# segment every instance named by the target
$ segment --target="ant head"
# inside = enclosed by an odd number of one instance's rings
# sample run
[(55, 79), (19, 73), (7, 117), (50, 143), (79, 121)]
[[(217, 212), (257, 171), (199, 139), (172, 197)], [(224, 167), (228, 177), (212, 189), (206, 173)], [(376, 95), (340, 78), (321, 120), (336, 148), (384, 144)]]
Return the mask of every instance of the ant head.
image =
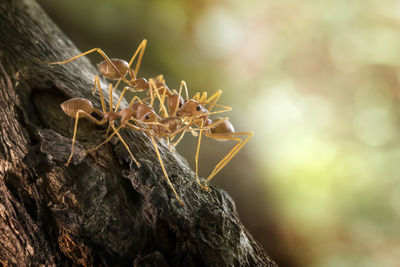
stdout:
[(142, 116), (142, 117), (138, 119), (139, 121), (147, 123), (150, 122), (157, 122), (157, 117), (156, 113), (152, 110), (153, 111), (148, 112)]
[(136, 119), (138, 119), (142, 117), (149, 112), (153, 111), (153, 107), (148, 104), (143, 103), (135, 102), (133, 106), (132, 107), (136, 112)]
[(144, 122), (157, 122), (157, 116), (152, 107), (153, 106), (151, 106), (147, 104), (138, 104), (136, 107), (136, 112), (135, 116), (137, 120)]
[(187, 117), (196, 117), (202, 115), (203, 115), (207, 112), (203, 107), (201, 104), (194, 100), (190, 99), (189, 101), (185, 101), (182, 105), (177, 114), (178, 116)]

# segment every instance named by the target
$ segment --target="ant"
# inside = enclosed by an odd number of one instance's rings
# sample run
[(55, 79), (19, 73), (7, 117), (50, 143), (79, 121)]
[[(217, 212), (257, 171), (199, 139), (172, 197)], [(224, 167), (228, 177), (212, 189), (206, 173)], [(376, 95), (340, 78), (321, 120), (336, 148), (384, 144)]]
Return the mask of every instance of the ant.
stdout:
[[(131, 157), (138, 167), (142, 166), (135, 158), (131, 152), (129, 148), (123, 139), (116, 130), (114, 125), (114, 121), (118, 118), (120, 118), (122, 122), (128, 121), (132, 115), (131, 109), (127, 108), (122, 110), (118, 113), (113, 110), (112, 88), (112, 84), (109, 84), (109, 94), (110, 98), (109, 103), (109, 111), (107, 111), (103, 95), (101, 89), (99, 89), (100, 98), (101, 100), (102, 110), (93, 107), (92, 101), (82, 98), (73, 98), (68, 100), (64, 102), (60, 105), (63, 111), (70, 117), (75, 118), (75, 123), (70, 155), (67, 162), (66, 162), (65, 166), (69, 166), (71, 160), (73, 155), (74, 149), (74, 145), (76, 137), (78, 122), (81, 117), (85, 117), (89, 119), (93, 122), (99, 125), (103, 125), (109, 121), (109, 127), (111, 127), (117, 135), (128, 151)], [(96, 113), (102, 117), (104, 117), (100, 120), (96, 119), (90, 114)], [(146, 129), (140, 128), (135, 126), (135, 130), (142, 130), (147, 131)]]
[[(219, 90), (215, 93), (209, 98), (207, 100), (207, 93), (205, 90), (201, 95), (200, 92), (196, 92), (193, 97), (189, 100), (187, 86), (185, 81), (181, 81), (181, 85), (179, 91), (179, 95), (174, 89), (174, 94), (168, 98), (168, 106), (169, 110), (173, 110), (171, 114), (176, 115), (181, 108), (183, 104), (191, 100), (196, 101), (205, 108), (209, 104), (209, 111), (208, 115), (231, 111), (232, 109), (231, 107), (222, 105), (216, 103), (219, 99), (222, 93), (222, 90)], [(184, 123), (191, 124), (196, 124), (196, 120), (193, 120), (195, 116), (178, 116), (185, 118)], [(174, 147), (180, 142), (184, 135), (186, 131), (184, 131), (178, 139), (171, 145)], [(183, 86), (186, 92), (186, 99), (184, 100), (180, 97)], [(197, 136), (197, 133), (191, 128), (189, 126), (187, 131), (191, 132), (193, 136)], [(214, 107), (218, 107), (222, 108), (221, 110), (212, 112), (211, 111)], [(178, 100), (178, 95), (180, 100)]]
[[(132, 57), (129, 62), (122, 59), (112, 58), (111, 59), (99, 48), (94, 48), (64, 61), (53, 62), (49, 63), (51, 65), (60, 64), (65, 64), (78, 58), (94, 52), (99, 53), (105, 60), (96, 65), (100, 73), (105, 77), (111, 80), (118, 80), (114, 87), (117, 88), (122, 79), (128, 86), (125, 86), (121, 94), (125, 94), (125, 91), (128, 90), (134, 92), (149, 90), (150, 88), (149, 82), (144, 78), (137, 78), (137, 74), (139, 70), (147, 43), (145, 38), (140, 44)], [(92, 90), (92, 94), (94, 94), (96, 90), (96, 86), (99, 90), (101, 89), (99, 77), (97, 74), (94, 79), (94, 86)], [(166, 87), (165, 82), (161, 74), (156, 79), (156, 87)], [(136, 63), (135, 70), (130, 67), (138, 55), (138, 59)], [(118, 109), (119, 106), (122, 99), (121, 97), (115, 108)], [(153, 105), (153, 95), (150, 91), (151, 99), (151, 105)], [(130, 79), (127, 79), (125, 76), (129, 73)]]
[[(70, 157), (65, 165), (69, 166), (73, 154), (76, 137), (78, 122), (80, 117), (85, 117), (99, 125), (103, 125), (108, 121), (114, 132), (103, 142), (94, 148), (85, 151), (85, 154), (95, 151), (101, 146), (106, 143), (116, 134), (128, 151), (131, 157), (138, 167), (142, 165), (135, 159), (128, 146), (119, 133), (119, 130), (123, 127), (128, 127), (135, 130), (143, 131), (150, 136), (158, 158), (165, 176), (169, 185), (174, 193), (179, 203), (183, 206), (184, 205), (169, 179), (163, 163), (156, 143), (153, 136), (155, 132), (150, 128), (138, 127), (128, 122), (131, 120), (155, 127), (159, 126), (157, 130), (161, 133), (160, 126), (165, 127), (164, 125), (157, 122), (157, 116), (150, 105), (143, 103), (138, 97), (134, 97), (131, 101), (129, 107), (117, 112), (117, 109), (113, 110), (112, 84), (109, 84), (109, 111), (106, 111), (104, 98), (100, 87), (99, 90), (103, 111), (93, 107), (92, 103), (89, 100), (81, 98), (73, 98), (62, 103), (61, 107), (68, 116), (75, 118), (75, 124)], [(122, 125), (115, 129), (114, 123), (117, 118), (120, 118)], [(91, 115), (94, 112), (104, 117), (99, 121)], [(176, 120), (180, 120), (177, 117)], [(165, 130), (166, 133), (169, 130)]]
[[(165, 137), (169, 137), (174, 136), (180, 132), (185, 130), (185, 128), (178, 128), (181, 124), (181, 119), (177, 117), (170, 117), (162, 119), (157, 115), (152, 106), (142, 101), (138, 98), (133, 98), (129, 107), (131, 111), (131, 119), (139, 123), (144, 123), (147, 127), (145, 132), (150, 138), (152, 143), (162, 170), (164, 175), (176, 198), (181, 205), (184, 206), (183, 202), (176, 191), (169, 178), (160, 154), (157, 144), (156, 140)], [(116, 129), (113, 128), (114, 132), (109, 136), (101, 143), (96, 147), (87, 151), (88, 152), (94, 151), (109, 141), (115, 134), (119, 136), (118, 131), (122, 128), (128, 127), (137, 130), (137, 127), (131, 124), (127, 121), (121, 120), (121, 125)]]
[[(215, 104), (223, 91), (220, 90), (207, 100), (207, 94), (205, 91), (200, 97), (200, 93), (196, 93), (194, 97), (183, 104), (177, 113), (177, 117), (186, 118), (189, 120), (189, 124), (194, 124), (199, 132), (195, 159), (196, 169), (196, 180), (202, 189), (208, 191), (210, 190), (208, 184), (215, 175), (229, 162), (248, 141), (253, 136), (254, 132), (235, 132), (233, 125), (229, 121), (227, 117), (225, 118), (217, 117), (214, 121), (209, 118), (209, 115), (230, 110), (230, 107)], [(220, 141), (234, 140), (238, 143), (228, 152), (220, 162), (216, 165), (211, 173), (207, 178), (204, 185), (200, 181), (198, 177), (198, 161), (201, 141), (203, 133), (207, 137)], [(210, 112), (214, 106), (218, 106), (225, 107), (226, 110), (223, 110), (215, 112)], [(203, 107), (201, 103), (210, 104), (209, 110)], [(247, 136), (243, 139), (239, 138), (238, 136)]]
[[(196, 180), (203, 190), (209, 191), (208, 183), (238, 152), (248, 141), (253, 136), (253, 132), (242, 132), (236, 133), (232, 124), (225, 118), (218, 117), (213, 121), (208, 117), (212, 114), (215, 114), (230, 111), (231, 107), (216, 104), (222, 94), (222, 90), (219, 90), (207, 99), (207, 92), (196, 92), (192, 99), (188, 99), (188, 89), (185, 80), (181, 82), (178, 94), (174, 89), (172, 92), (164, 88), (161, 104), (167, 96), (168, 116), (163, 120), (171, 119), (176, 117), (181, 118), (180, 124), (186, 124), (178, 130), (174, 134), (166, 136), (160, 135), (166, 137), (169, 145), (170, 138), (174, 138), (182, 130), (182, 134), (172, 146), (176, 146), (179, 143), (186, 131), (191, 131), (193, 135), (195, 130), (190, 127), (193, 125), (198, 126), (199, 136), (195, 159), (196, 163)], [(198, 177), (198, 162), (201, 140), (204, 131), (205, 136), (212, 138), (219, 141), (233, 140), (238, 142), (224, 158), (215, 166), (213, 172), (207, 177), (205, 185), (201, 184)], [(180, 96), (184, 87), (187, 99), (185, 100)], [(221, 107), (222, 110), (211, 112), (214, 107)], [(244, 140), (238, 137), (242, 135), (248, 136)], [(209, 111), (204, 107), (209, 104)], [(158, 93), (158, 89), (156, 89), (155, 93)]]
[[(123, 80), (131, 86), (146, 89), (147, 85), (147, 82), (144, 78), (136, 79), (136, 76), (140, 67), (144, 52), (147, 44), (147, 40), (145, 38), (138, 47), (131, 59), (129, 63), (122, 59), (118, 59), (114, 58), (110, 59), (100, 48), (94, 48), (64, 61), (53, 62), (49, 63), (50, 65), (59, 64), (65, 64), (78, 58), (83, 56), (94, 52), (98, 52), (104, 59), (104, 61), (100, 62), (97, 66), (100, 73), (107, 78), (111, 80)], [(130, 67), (139, 53), (139, 57), (134, 71)], [(95, 79), (95, 85), (99, 83), (99, 78), (96, 74)], [(128, 81), (125, 77), (129, 73), (132, 79)]]

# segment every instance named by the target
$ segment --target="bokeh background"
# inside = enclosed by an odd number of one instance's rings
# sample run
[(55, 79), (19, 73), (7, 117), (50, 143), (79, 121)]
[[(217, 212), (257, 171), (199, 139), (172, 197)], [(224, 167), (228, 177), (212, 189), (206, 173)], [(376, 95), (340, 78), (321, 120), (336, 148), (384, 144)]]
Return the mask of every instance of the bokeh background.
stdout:
[[(55, 1), (39, 0), (41, 5), (82, 51), (100, 46), (110, 57), (129, 59), (142, 39), (149, 39), (139, 77), (152, 77), (163, 72), (170, 88), (177, 88), (182, 78), (187, 82), (191, 93), (207, 90), (210, 94), (221, 88), (224, 92), (220, 102), (233, 108), (229, 115), (237, 131), (254, 131), (255, 135), (250, 141), (213, 181), (231, 194), (235, 200), (240, 217), (249, 230), (281, 266), (400, 266), (400, 83), (400, 2), (395, 0), (324, 1), (312, 0), (249, 1), (233, 0), (201, 1), (163, 0), (144, 1), (126, 0)], [(200, 172), (204, 177), (234, 144), (204, 139), (200, 159)], [(193, 166), (196, 140), (188, 134), (178, 149)], [(103, 59), (94, 54), (89, 57), (96, 63)]]

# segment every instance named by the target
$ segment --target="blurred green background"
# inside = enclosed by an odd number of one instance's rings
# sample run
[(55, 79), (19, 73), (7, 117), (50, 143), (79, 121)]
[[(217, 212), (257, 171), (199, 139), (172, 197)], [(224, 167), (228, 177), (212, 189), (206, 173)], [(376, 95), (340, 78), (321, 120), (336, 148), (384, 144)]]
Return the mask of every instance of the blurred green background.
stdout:
[[(212, 182), (228, 191), (234, 197), (241, 219), (249, 230), (281, 266), (400, 266), (400, 84), (400, 2), (395, 0), (323, 1), (301, 1), (297, 0), (263, 1), (220, 0), (214, 1), (187, 1), (171, 0), (135, 1), (131, 0), (51, 1), (39, 0), (41, 5), (82, 51), (100, 46), (110, 57), (129, 59), (142, 39), (149, 39), (139, 77), (153, 77), (160, 73), (164, 74), (170, 88), (177, 88), (181, 79), (186, 80), (191, 93), (207, 90), (210, 94), (221, 88), (224, 92), (220, 102), (233, 108), (229, 115), (237, 131), (255, 131), (255, 136), (217, 176)], [(207, 176), (214, 166), (234, 144), (218, 142), (204, 138), (199, 165), (201, 175)], [(196, 139), (188, 135), (178, 149), (193, 167)], [(90, 58), (96, 63), (103, 59), (94, 53)]]

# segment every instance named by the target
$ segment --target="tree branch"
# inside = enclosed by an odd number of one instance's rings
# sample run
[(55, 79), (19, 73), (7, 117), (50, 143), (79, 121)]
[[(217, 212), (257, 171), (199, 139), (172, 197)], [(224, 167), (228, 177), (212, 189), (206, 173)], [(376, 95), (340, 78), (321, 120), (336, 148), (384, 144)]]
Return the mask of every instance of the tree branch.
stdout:
[(160, 152), (171, 180), (184, 202), (185, 208), (179, 205), (167, 183), (149, 138), (141, 132), (124, 130), (121, 133), (135, 156), (142, 164), (142, 168), (137, 168), (120, 142), (109, 143), (99, 150), (86, 156), (82, 152), (84, 148), (90, 148), (104, 140), (104, 129), (85, 120), (80, 120), (75, 154), (69, 168), (64, 166), (70, 152), (73, 125), (73, 121), (64, 114), (59, 105), (71, 97), (82, 97), (92, 100), (98, 108), (100, 102), (90, 95), (96, 69), (85, 59), (79, 59), (70, 64), (52, 67), (43, 63), (69, 58), (79, 52), (68, 38), (55, 26), (33, 0), (3, 0), (0, 5), (0, 227), (0, 258), (3, 265), (69, 265), (73, 263), (84, 265), (191, 266), (276, 266), (259, 244), (253, 239), (240, 222), (232, 199), (222, 190), (212, 186), (210, 193), (202, 191), (195, 182), (194, 174), (180, 154), (169, 152), (164, 142), (159, 142)]

